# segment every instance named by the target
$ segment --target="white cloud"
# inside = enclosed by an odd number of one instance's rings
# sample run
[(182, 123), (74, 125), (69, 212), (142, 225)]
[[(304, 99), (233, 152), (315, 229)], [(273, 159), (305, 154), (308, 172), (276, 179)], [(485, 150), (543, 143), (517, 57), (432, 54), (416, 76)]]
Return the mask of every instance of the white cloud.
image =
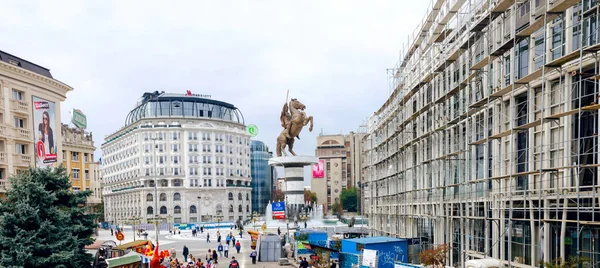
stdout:
[(388, 92), (385, 69), (395, 65), (400, 47), (425, 14), (426, 1), (391, 0), (363, 1), (181, 1), (170, 3), (162, 1), (39, 1), (3, 2), (0, 30), (3, 34), (0, 49), (52, 69), (52, 76), (76, 88), (62, 105), (63, 123), (68, 120), (68, 111), (72, 108), (82, 109), (88, 116), (88, 128), (95, 133), (96, 146), (100, 146), (103, 137), (122, 127), (126, 116), (142, 93), (157, 90), (182, 93), (187, 89), (200, 93), (210, 94), (215, 98), (234, 104), (242, 110), (247, 123), (257, 124), (261, 130), (258, 138), (274, 149), (276, 137), (281, 130), (278, 119), (286, 90), (307, 105), (307, 114), (315, 116), (315, 130), (310, 134), (306, 128), (296, 146), (296, 152), (313, 156), (315, 147), (315, 137), (322, 129), (326, 134), (356, 130), (359, 124), (386, 100)]

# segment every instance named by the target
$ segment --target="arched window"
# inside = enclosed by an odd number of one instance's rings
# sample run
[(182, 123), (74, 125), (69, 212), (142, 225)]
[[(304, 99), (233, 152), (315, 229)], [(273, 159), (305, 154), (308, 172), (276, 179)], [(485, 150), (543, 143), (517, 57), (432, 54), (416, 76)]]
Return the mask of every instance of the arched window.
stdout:
[(174, 209), (174, 214), (181, 214), (181, 207), (179, 206), (175, 206)]
[(154, 214), (153, 211), (153, 207), (149, 206), (148, 208), (147, 206), (147, 213), (145, 214), (149, 215), (153, 215)]
[(249, 198), (249, 193), (246, 193), (246, 199), (248, 202)]
[(238, 193), (238, 200), (242, 200), (242, 193)]
[(229, 212), (234, 212), (234, 210), (233, 205), (230, 205), (229, 208)]
[(160, 196), (159, 200), (162, 201), (167, 201), (167, 198), (165, 193), (161, 193)]
[(246, 207), (246, 212), (248, 212), (249, 214), (250, 208), (248, 204)]
[(180, 201), (181, 199), (181, 195), (179, 193), (175, 193), (173, 199), (174, 197), (174, 201)]
[(146, 197), (147, 201), (153, 201), (153, 195), (149, 193), (148, 195), (147, 193), (147, 199)]
[(160, 209), (160, 214), (167, 214), (167, 208), (165, 206), (161, 206)]
[(242, 205), (239, 205), (238, 208), (238, 212), (243, 212)]
[(190, 208), (190, 214), (194, 214), (197, 213), (197, 209), (195, 205), (191, 205)]
[(221, 204), (218, 204), (216, 207), (216, 213), (218, 214), (222, 214), (222, 208)]
[(233, 193), (230, 192), (228, 195), (228, 199), (231, 200), (233, 200)]

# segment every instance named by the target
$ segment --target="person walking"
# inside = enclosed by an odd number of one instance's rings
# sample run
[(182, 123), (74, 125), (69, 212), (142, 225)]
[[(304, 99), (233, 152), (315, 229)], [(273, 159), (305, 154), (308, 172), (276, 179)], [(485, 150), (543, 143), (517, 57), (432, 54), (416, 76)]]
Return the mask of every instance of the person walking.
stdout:
[(208, 251), (205, 257), (205, 258), (207, 262), (211, 259), (212, 259), (212, 250), (210, 249), (208, 249)]
[(217, 260), (218, 259), (218, 255), (216, 250), (213, 250), (212, 253), (212, 258), (213, 260)]
[(187, 257), (189, 253), (189, 251), (187, 247), (187, 246), (184, 245), (183, 250), (183, 254), (184, 260), (187, 264)]
[(221, 243), (221, 235), (218, 231), (217, 236), (217, 242), (220, 243)]
[(231, 239), (232, 243), (232, 246), (235, 246), (236, 240), (234, 236), (233, 235)]
[(229, 243), (228, 243), (223, 246), (224, 252), (225, 259), (226, 258), (228, 258), (229, 247)]
[(241, 239), (242, 237), (243, 231), (240, 229), (239, 233), (240, 237)]
[(239, 254), (241, 247), (241, 245), (239, 241), (237, 241), (235, 245), (236, 250), (238, 254)]
[(224, 256), (223, 255), (223, 249), (224, 251), (223, 246), (223, 245), (219, 243), (217, 250), (219, 254), (220, 257)]
[(170, 251), (171, 258), (176, 258), (176, 252), (175, 247), (172, 247)]
[(229, 245), (229, 244), (231, 240), (231, 239), (230, 235), (227, 235), (226, 238), (226, 244)]
[(207, 232), (207, 243), (210, 243), (210, 233)]
[(113, 228), (110, 228), (111, 234), (112, 237), (114, 235), (114, 231)]
[(250, 254), (250, 256), (252, 259), (252, 264), (256, 264), (257, 252), (254, 248)]
[(238, 262), (235, 258), (236, 257), (232, 256), (232, 259), (229, 265), (229, 268), (239, 268), (240, 266)]

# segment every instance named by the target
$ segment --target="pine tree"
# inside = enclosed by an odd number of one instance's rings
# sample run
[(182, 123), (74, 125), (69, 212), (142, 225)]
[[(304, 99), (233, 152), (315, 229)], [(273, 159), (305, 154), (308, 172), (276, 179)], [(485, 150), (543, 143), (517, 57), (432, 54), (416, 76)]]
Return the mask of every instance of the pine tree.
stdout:
[(86, 199), (92, 191), (86, 191), (74, 193), (70, 190), (71, 183), (64, 167), (60, 167), (53, 170), (48, 168), (32, 169), (9, 178), (11, 187), (7, 192), (6, 200), (0, 201), (0, 267), (91, 267), (93, 260), (92, 255), (85, 252), (84, 247), (93, 243), (91, 236), (94, 232), (94, 224), (93, 220), (96, 215), (86, 213)]

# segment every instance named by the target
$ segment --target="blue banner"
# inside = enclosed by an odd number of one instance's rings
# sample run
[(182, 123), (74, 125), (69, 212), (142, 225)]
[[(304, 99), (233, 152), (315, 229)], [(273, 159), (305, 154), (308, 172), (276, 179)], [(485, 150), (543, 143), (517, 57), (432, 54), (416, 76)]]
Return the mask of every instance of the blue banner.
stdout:
[(285, 202), (273, 202), (272, 205), (272, 213), (273, 219), (285, 219)]

